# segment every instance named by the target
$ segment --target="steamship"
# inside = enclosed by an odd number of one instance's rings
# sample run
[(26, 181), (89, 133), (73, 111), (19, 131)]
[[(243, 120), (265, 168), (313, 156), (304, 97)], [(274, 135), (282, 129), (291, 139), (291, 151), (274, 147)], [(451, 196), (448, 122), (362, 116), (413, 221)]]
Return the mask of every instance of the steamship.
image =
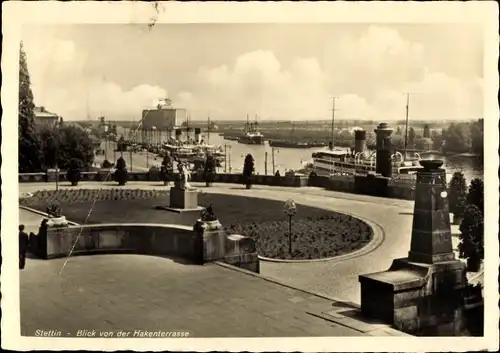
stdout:
[[(337, 174), (367, 174), (371, 172), (375, 173), (376, 169), (375, 165), (376, 164), (374, 151), (368, 159), (366, 154), (357, 158), (351, 151), (339, 148), (335, 148), (331, 150), (319, 150), (312, 153), (312, 162), (309, 162), (304, 169), (307, 173), (315, 171), (317, 175), (329, 176)], [(421, 168), (418, 163), (418, 159), (413, 159), (405, 161), (393, 157), (392, 167), (393, 174), (404, 174), (410, 176), (414, 174)]]
[[(367, 174), (376, 171), (376, 152), (367, 150), (366, 141), (366, 131), (362, 130), (355, 130), (355, 146), (354, 150), (343, 148), (334, 147), (333, 142), (330, 149), (316, 150), (312, 155), (312, 162), (307, 165), (305, 170), (310, 171), (314, 170), (318, 175), (351, 174)], [(405, 159), (401, 153), (397, 152), (391, 156), (392, 164), (392, 173), (396, 175), (407, 175), (411, 177), (421, 168), (416, 157), (412, 156)], [(378, 126), (383, 129), (386, 126)]]
[(245, 131), (244, 135), (238, 138), (238, 142), (244, 144), (262, 145), (265, 143), (264, 138), (264, 136), (258, 131), (257, 126), (258, 124), (256, 120), (255, 123), (251, 123), (250, 124), (248, 114), (247, 116), (247, 122), (245, 127)]

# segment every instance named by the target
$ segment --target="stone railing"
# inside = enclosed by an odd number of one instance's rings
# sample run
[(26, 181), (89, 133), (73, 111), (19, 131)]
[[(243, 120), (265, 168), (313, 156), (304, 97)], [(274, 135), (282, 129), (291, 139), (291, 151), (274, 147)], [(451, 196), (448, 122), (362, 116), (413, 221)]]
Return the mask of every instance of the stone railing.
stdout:
[[(279, 177), (267, 175), (255, 175), (252, 182), (256, 185), (289, 186), (287, 187), (302, 187), (308, 185), (308, 177), (303, 175), (283, 176)], [(56, 172), (49, 172), (47, 173), (33, 173), (19, 174), (19, 182), (56, 182)], [(81, 182), (96, 181), (113, 181), (113, 178), (109, 170), (102, 170), (98, 172), (81, 172)], [(159, 174), (146, 172), (128, 172), (128, 181), (159, 181)], [(215, 175), (214, 183), (243, 183), (241, 174), (234, 174), (220, 173)], [(193, 173), (192, 176), (192, 181), (197, 182), (202, 182), (203, 178), (202, 174)], [(67, 182), (66, 172), (59, 172), (59, 182)]]
[[(301, 187), (312, 186), (324, 188), (328, 190), (351, 193), (368, 194), (374, 194), (365, 192), (367, 188), (372, 188), (370, 180), (356, 184), (355, 180), (371, 178), (367, 176), (339, 175), (331, 176), (321, 176), (309, 177), (304, 175), (282, 176), (278, 177), (269, 175), (255, 175), (253, 178), (253, 185), (263, 185), (289, 187)], [(412, 200), (414, 199), (414, 181), (402, 179), (394, 178), (387, 181), (383, 187), (381, 192), (377, 192), (375, 196)], [(40, 182), (55, 181), (55, 173), (50, 174), (42, 173), (32, 173), (28, 174), (19, 174), (19, 182)], [(113, 181), (112, 175), (109, 175), (109, 170), (102, 170), (98, 172), (81, 172), (82, 182), (97, 181)], [(242, 178), (242, 174), (234, 174), (220, 173), (215, 176), (214, 183), (230, 183), (243, 184)], [(149, 172), (128, 172), (128, 181), (159, 181), (157, 173), (150, 175)], [(192, 182), (203, 182), (203, 175), (195, 173), (192, 176)], [(61, 172), (59, 176), (59, 181), (66, 182), (66, 173)], [(380, 189), (380, 183), (377, 178), (371, 177), (377, 185), (372, 187)]]
[[(161, 256), (167, 256), (186, 259), (198, 264), (202, 264), (214, 261), (221, 261), (250, 270), (258, 272), (259, 266), (255, 243), (251, 238), (237, 236), (225, 235), (222, 243), (219, 241), (211, 245), (212, 238), (204, 238), (191, 227), (178, 225), (162, 224), (97, 224), (93, 225), (79, 225), (63, 227), (49, 227), (40, 230), (38, 235), (31, 234), (30, 245), (31, 252), (37, 257), (45, 259), (64, 257), (70, 255), (82, 255), (100, 253), (130, 253)], [(222, 247), (217, 252), (218, 256), (208, 258), (206, 248)]]

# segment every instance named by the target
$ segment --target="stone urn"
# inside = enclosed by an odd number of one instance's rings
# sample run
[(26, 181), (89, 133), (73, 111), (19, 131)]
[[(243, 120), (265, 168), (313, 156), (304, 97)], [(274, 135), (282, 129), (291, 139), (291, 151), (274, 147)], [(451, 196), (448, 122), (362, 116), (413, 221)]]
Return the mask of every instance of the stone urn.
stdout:
[(49, 217), (47, 222), (47, 226), (50, 227), (64, 227), (68, 226), (68, 221), (67, 221), (65, 216), (61, 216), (57, 217)]

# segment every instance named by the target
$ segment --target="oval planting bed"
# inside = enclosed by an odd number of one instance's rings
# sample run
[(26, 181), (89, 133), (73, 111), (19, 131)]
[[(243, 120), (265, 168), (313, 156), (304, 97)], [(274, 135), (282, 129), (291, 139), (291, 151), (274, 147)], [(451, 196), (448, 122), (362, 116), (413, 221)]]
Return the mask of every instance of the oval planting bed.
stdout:
[[(322, 209), (297, 204), (297, 212), (292, 221), (292, 254), (289, 253), (288, 236), (288, 218), (283, 211), (283, 202), (258, 198), (218, 194), (199, 194), (199, 206), (212, 205), (214, 212), (226, 229), (227, 233), (244, 235), (255, 238), (259, 255), (269, 258), (288, 260), (306, 260), (326, 258), (346, 254), (359, 249), (369, 243), (373, 236), (373, 230), (367, 223), (352, 216)], [(168, 190), (96, 189), (67, 189), (56, 191), (37, 191), (30, 197), (20, 199), (20, 205), (29, 207), (45, 212), (48, 205), (59, 204), (66, 219), (79, 223), (95, 224), (104, 223), (141, 223), (174, 224), (192, 226), (200, 216), (198, 212), (174, 213), (154, 209), (159, 205), (169, 205), (169, 194)]]

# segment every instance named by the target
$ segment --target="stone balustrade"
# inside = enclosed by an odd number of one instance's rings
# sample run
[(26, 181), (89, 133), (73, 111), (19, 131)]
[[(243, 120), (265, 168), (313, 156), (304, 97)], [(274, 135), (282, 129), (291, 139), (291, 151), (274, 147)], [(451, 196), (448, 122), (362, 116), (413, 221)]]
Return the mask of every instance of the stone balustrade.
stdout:
[[(33, 235), (30, 241), (30, 247), (33, 254), (39, 258), (48, 259), (68, 256), (71, 251), (71, 255), (83, 255), (99, 253), (130, 253), (181, 258), (200, 264), (215, 261), (221, 261), (257, 272), (259, 268), (255, 243), (251, 238), (223, 235), (222, 242), (212, 243), (215, 239), (209, 238), (202, 238), (192, 227), (172, 224), (95, 224), (93, 225), (78, 225), (62, 227), (48, 227), (37, 235)], [(209, 253), (206, 249), (221, 248)]]
[[(320, 187), (334, 191), (353, 193), (366, 194), (365, 187), (372, 188), (369, 180), (356, 184), (354, 179), (368, 179), (366, 176), (355, 177), (351, 175), (325, 176), (310, 177), (302, 175), (287, 176), (255, 175), (253, 178), (253, 185), (263, 185), (287, 187), (302, 187), (311, 186)], [(394, 183), (388, 182), (376, 196), (410, 200), (414, 200), (414, 186), (410, 183)], [(55, 182), (55, 173), (49, 173), (33, 173), (19, 174), (19, 182)], [(92, 182), (113, 181), (112, 176), (107, 171), (98, 172), (81, 172), (82, 182)], [(218, 173), (215, 177), (214, 183), (228, 183), (243, 184), (242, 175), (238, 174)], [(128, 172), (128, 181), (156, 181), (160, 182), (157, 174), (151, 175), (147, 172)], [(194, 173), (192, 176), (192, 182), (203, 182), (203, 178), (201, 174)], [(59, 178), (59, 182), (67, 182), (66, 173), (60, 171)], [(376, 185), (379, 190), (381, 185)]]

